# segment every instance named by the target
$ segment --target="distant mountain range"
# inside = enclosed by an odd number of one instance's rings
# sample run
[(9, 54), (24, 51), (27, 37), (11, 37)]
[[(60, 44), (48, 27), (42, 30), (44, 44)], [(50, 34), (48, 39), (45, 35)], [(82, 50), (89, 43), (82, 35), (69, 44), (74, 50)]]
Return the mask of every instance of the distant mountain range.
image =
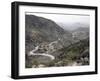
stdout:
[(81, 40), (84, 39), (89, 38), (89, 28), (85, 27), (86, 28), (83, 27), (79, 27), (81, 28), (78, 28), (72, 31), (72, 37), (77, 40)]
[(79, 28), (87, 28), (85, 29), (89, 28), (89, 25), (88, 24), (80, 23), (62, 23), (61, 22), (57, 23), (57, 24), (66, 30), (73, 31)]

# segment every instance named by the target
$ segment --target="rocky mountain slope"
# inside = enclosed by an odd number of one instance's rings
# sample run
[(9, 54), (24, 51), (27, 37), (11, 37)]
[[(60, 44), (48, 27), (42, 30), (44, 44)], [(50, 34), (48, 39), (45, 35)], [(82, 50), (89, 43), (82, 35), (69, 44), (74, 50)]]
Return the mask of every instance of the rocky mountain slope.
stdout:
[(61, 39), (59, 40), (63, 43), (62, 44), (66, 46), (66, 45), (70, 43), (66, 42), (67, 41), (71, 41), (72, 34), (70, 32), (66, 31), (55, 23), (54, 21), (41, 17), (39, 17), (32, 15), (26, 15), (25, 18), (26, 21), (24, 22), (26, 23), (25, 26), (26, 30), (25, 28), (26, 32), (25, 30), (26, 36), (25, 34), (26, 38), (25, 37), (26, 41), (26, 51), (28, 51), (32, 50), (35, 46), (43, 44), (48, 44), (48, 43)]
[(60, 60), (60, 62), (64, 63), (62, 62), (66, 61), (66, 64), (64, 65), (67, 65), (75, 62), (80, 65), (88, 65), (89, 63), (89, 38), (85, 38), (87, 39), (81, 40), (73, 44), (69, 45), (69, 46), (56, 51), (57, 52), (52, 53), (55, 55), (57, 61), (58, 61), (59, 63), (59, 59), (64, 59), (62, 61)]

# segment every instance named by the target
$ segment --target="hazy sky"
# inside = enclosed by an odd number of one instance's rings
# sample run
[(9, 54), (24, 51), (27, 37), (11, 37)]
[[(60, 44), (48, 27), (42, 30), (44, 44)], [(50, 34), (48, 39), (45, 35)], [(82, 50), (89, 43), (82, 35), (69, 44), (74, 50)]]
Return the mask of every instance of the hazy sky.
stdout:
[(34, 15), (42, 17), (53, 20), (54, 21), (58, 24), (60, 23), (63, 24), (70, 24), (79, 23), (87, 25), (89, 25), (90, 21), (90, 16), (88, 15), (77, 15), (73, 14), (69, 15), (70, 14), (66, 15), (68, 14), (55, 14), (41, 13), (25, 13), (28, 14)]

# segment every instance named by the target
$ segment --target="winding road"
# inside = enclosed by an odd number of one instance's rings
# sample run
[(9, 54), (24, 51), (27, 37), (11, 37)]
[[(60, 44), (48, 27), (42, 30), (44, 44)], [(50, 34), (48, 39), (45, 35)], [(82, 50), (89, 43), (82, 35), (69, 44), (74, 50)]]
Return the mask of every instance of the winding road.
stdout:
[(35, 53), (35, 50), (36, 52), (39, 48), (39, 46), (36, 46), (34, 50), (33, 48), (33, 50), (29, 52), (29, 56), (33, 55), (34, 56), (39, 56), (37, 55), (41, 56), (39, 55), (43, 56), (48, 57), (52, 60), (56, 59), (55, 58), (53, 55), (44, 53)]

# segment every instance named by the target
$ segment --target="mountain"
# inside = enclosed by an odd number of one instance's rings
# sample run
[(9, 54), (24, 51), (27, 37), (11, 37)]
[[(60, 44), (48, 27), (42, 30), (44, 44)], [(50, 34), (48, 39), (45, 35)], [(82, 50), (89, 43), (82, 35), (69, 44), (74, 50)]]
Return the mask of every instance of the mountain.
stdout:
[(64, 23), (60, 22), (57, 24), (66, 30), (71, 31), (73, 31), (79, 28), (88, 28), (90, 26), (87, 24), (83, 23), (79, 22), (81, 23), (74, 22), (70, 23)]
[(60, 21), (59, 26), (60, 26), (71, 33), (72, 33), (72, 38), (74, 39), (73, 42), (81, 40), (86, 38), (89, 37), (89, 25), (84, 23), (74, 23), (76, 22), (72, 23), (61, 23)]
[(26, 36), (25, 34), (26, 38), (25, 37), (26, 42), (26, 51), (28, 54), (28, 51), (32, 50), (34, 47), (43, 43), (47, 43), (48, 45), (48, 43), (61, 39), (59, 40), (63, 43), (62, 44), (66, 46), (66, 45), (70, 43), (66, 42), (67, 41), (71, 41), (72, 34), (69, 32), (65, 30), (58, 25), (53, 21), (52, 20), (37, 16), (33, 15), (25, 15), (25, 21), (26, 19), (25, 24), (25, 29), (26, 27), (25, 32)]
[(72, 32), (72, 37), (75, 39), (80, 40), (85, 39), (89, 37), (89, 27), (82, 27), (78, 28), (73, 31)]

